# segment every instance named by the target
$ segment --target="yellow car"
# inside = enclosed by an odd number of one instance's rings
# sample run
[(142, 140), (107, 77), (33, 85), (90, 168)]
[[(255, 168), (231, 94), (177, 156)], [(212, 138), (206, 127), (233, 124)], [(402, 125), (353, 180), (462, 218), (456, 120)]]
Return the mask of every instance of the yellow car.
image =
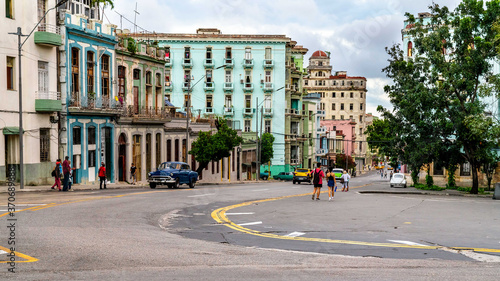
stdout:
[(302, 182), (308, 182), (310, 185), (312, 182), (312, 172), (310, 169), (302, 168), (297, 168), (293, 174), (293, 184), (298, 183), (300, 184)]

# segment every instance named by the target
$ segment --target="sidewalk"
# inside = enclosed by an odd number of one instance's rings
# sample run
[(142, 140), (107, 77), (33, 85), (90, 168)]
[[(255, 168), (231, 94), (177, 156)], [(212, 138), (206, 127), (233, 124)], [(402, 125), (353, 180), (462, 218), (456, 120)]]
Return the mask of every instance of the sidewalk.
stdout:
[(358, 191), (359, 193), (370, 194), (368, 193), (375, 194), (400, 194), (427, 195), (450, 196), (474, 197), (485, 198), (493, 198), (493, 192), (484, 194), (472, 194), (465, 192), (457, 191), (459, 190), (448, 189), (440, 191), (430, 190), (423, 190), (417, 189), (413, 187), (401, 188), (379, 187), (368, 187), (369, 190)]

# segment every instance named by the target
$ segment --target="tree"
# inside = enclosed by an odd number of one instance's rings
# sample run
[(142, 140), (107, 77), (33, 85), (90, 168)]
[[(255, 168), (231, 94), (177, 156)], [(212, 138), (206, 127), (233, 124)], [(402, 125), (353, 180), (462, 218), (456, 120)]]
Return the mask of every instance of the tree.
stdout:
[(340, 168), (345, 169), (346, 167), (346, 157), (347, 159), (348, 165), (348, 169), (352, 169), (356, 167), (356, 165), (352, 157), (348, 155), (347, 158), (345, 154), (338, 154), (337, 156), (336, 154), (335, 166), (336, 168)]
[(91, 6), (94, 6), (96, 4), (101, 5), (99, 4), (103, 4), (103, 8), (109, 5), (111, 8), (112, 10), (114, 7), (114, 0), (91, 0)]
[(270, 133), (265, 133), (262, 135), (261, 144), (261, 163), (267, 163), (274, 157), (273, 150), (273, 144), (275, 139), (273, 135)]
[(436, 4), (429, 7), (431, 14), (430, 22), (426, 23), (410, 14), (406, 14), (410, 28), (408, 32), (413, 39), (415, 51), (412, 58), (406, 58), (399, 45), (386, 49), (390, 56), (389, 65), (384, 70), (387, 76), (393, 80), (393, 84), (384, 88), (394, 107), (393, 113), (382, 109), (384, 117), (388, 118), (398, 134), (397, 139), (393, 142), (398, 150), (405, 150), (403, 161), (414, 161), (412, 170), (422, 167), (418, 165), (440, 160), (446, 147), (455, 146), (454, 150), (463, 160), (470, 163), (473, 180), (471, 193), (478, 194), (478, 171), (481, 165), (481, 159), (496, 141), (496, 137), (490, 139), (483, 134), (487, 131), (498, 131), (498, 122), (487, 122), (485, 114), (485, 103), (479, 98), (487, 98), (499, 93), (499, 75), (492, 73), (492, 61), (497, 56), (498, 40), (494, 40), (497, 34), (492, 27), (497, 21), (500, 13), (500, 0), (493, 0), (485, 3), (478, 0), (463, 0), (453, 12), (446, 7), (441, 8)]
[(201, 174), (202, 170), (206, 168), (211, 161), (217, 161), (230, 156), (234, 148), (240, 145), (243, 140), (242, 137), (238, 136), (236, 131), (228, 127), (226, 120), (222, 118), (217, 120), (217, 131), (214, 135), (213, 131), (205, 132), (199, 132), (198, 138), (192, 143), (192, 147), (188, 154), (194, 155), (195, 159), (200, 165), (197, 170), (198, 174)]

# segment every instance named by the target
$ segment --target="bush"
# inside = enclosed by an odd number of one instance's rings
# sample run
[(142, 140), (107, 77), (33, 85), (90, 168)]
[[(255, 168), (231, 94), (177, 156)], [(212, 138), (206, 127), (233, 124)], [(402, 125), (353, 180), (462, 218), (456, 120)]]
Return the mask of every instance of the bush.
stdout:
[(433, 186), (434, 182), (433, 184), (433, 177), (429, 175), (426, 175), (426, 183), (428, 187)]
[(414, 187), (417, 189), (424, 190), (430, 190), (441, 191), (446, 189), (447, 188), (436, 186), (437, 185), (432, 185), (430, 186), (425, 184), (421, 184), (417, 183)]

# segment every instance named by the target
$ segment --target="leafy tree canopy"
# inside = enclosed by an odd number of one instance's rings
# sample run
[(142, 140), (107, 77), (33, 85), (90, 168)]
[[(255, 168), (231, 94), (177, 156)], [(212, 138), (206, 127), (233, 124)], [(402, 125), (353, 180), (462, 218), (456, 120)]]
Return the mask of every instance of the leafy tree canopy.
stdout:
[(265, 133), (262, 135), (261, 144), (261, 161), (262, 163), (266, 163), (270, 161), (274, 156), (273, 149), (273, 145), (275, 138), (271, 133)]

